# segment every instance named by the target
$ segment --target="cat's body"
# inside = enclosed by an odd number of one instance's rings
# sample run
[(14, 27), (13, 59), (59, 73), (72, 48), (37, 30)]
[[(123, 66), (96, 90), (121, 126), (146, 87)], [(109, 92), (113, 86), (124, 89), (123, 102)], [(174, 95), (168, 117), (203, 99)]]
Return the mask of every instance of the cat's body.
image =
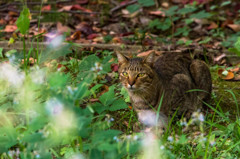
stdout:
[(206, 101), (210, 98), (211, 88), (212, 90), (211, 76), (209, 70), (206, 64), (202, 61), (198, 60), (194, 60), (189, 56), (185, 54), (179, 53), (173, 53), (163, 54), (155, 61), (154, 54), (150, 54), (149, 56), (144, 59), (140, 58), (136, 58), (130, 59), (118, 53), (118, 58), (120, 66), (119, 68), (120, 80), (127, 89), (133, 106), (140, 116), (144, 114), (144, 112), (149, 111), (153, 108), (157, 109), (159, 105), (161, 97), (164, 96), (161, 105), (161, 113), (167, 116), (171, 116), (176, 111), (180, 114), (184, 113), (189, 117), (193, 111), (195, 111), (202, 106), (202, 101)]

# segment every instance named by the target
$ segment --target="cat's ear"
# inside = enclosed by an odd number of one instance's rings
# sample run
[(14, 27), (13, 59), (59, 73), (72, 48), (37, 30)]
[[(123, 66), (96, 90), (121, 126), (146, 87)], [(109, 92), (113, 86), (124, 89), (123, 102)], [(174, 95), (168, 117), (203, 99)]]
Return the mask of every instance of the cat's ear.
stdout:
[(125, 56), (119, 52), (116, 52), (116, 53), (118, 60), (119, 64), (125, 63), (129, 61), (129, 59)]
[(156, 52), (152, 52), (142, 61), (145, 63), (146, 63), (152, 67), (154, 63), (155, 53)]

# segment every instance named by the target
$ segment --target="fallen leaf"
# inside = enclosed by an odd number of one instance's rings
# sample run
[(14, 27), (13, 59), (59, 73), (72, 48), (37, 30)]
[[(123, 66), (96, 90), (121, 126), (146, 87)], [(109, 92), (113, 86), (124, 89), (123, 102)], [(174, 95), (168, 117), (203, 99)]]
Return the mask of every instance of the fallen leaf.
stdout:
[(227, 26), (236, 32), (239, 32), (240, 30), (240, 24), (228, 24)]
[(234, 78), (234, 73), (233, 72), (222, 69), (219, 69), (218, 72), (218, 76), (222, 79), (226, 80), (230, 80)]
[(7, 24), (6, 19), (5, 21), (2, 17), (0, 20), (0, 25), (4, 25)]
[(42, 7), (41, 11), (50, 11), (51, 9), (51, 5), (47, 5), (43, 7)]
[(5, 30), (4, 28), (3, 32), (13, 32), (17, 30), (17, 26), (15, 25), (6, 25)]
[(215, 22), (211, 22), (210, 27), (209, 25), (207, 29), (209, 30), (218, 28), (218, 26)]
[(88, 35), (87, 38), (89, 40), (91, 40), (97, 37), (99, 37), (99, 35), (95, 33)]
[(99, 102), (99, 101), (98, 97), (97, 99), (89, 99), (90, 102)]
[(148, 50), (150, 51), (146, 51), (138, 54), (137, 56), (139, 57), (148, 56), (149, 54), (154, 52), (154, 50)]
[(9, 11), (8, 14), (10, 16), (19, 16), (19, 13), (13, 11)]
[(73, 33), (70, 38), (73, 40), (77, 40), (81, 38), (81, 32), (79, 31), (77, 31)]
[(114, 37), (112, 40), (113, 43), (122, 43), (122, 42), (121, 38), (118, 37)]
[(160, 17), (165, 17), (165, 13), (159, 10), (155, 11), (150, 11), (149, 14), (153, 15), (162, 16)]
[(57, 29), (59, 33), (69, 32), (72, 30), (68, 27), (61, 24), (63, 23), (58, 22), (57, 23)]
[(226, 54), (224, 53), (214, 58), (214, 62), (218, 62), (225, 57), (226, 57)]
[(222, 29), (223, 28), (230, 24), (233, 24), (233, 20), (229, 19), (225, 20), (221, 25)]
[(118, 64), (114, 63), (112, 64), (111, 65), (111, 69), (113, 72), (117, 72), (119, 67)]
[(235, 67), (235, 68), (228, 70), (235, 73), (239, 71), (240, 68), (239, 67)]
[(87, 9), (83, 7), (78, 4), (74, 4), (76, 5), (73, 5), (71, 9), (74, 10), (79, 10), (87, 12), (92, 13), (92, 10), (88, 9)]
[(103, 37), (97, 37), (93, 39), (93, 42), (99, 43), (103, 43), (104, 41)]
[(164, 51), (148, 50), (150, 51), (143, 52), (138, 54), (137, 56), (140, 57), (146, 56), (153, 52), (157, 55), (159, 55), (163, 53)]
[(163, 2), (161, 5), (162, 7), (167, 8), (169, 7), (169, 3), (167, 2)]
[(92, 28), (88, 23), (84, 22), (81, 23), (74, 27), (78, 30), (82, 32), (81, 33), (85, 34), (87, 36), (94, 33), (93, 29)]
[(69, 6), (65, 6), (58, 10), (58, 11), (62, 12), (60, 11), (70, 11), (72, 9), (72, 5), (67, 5)]

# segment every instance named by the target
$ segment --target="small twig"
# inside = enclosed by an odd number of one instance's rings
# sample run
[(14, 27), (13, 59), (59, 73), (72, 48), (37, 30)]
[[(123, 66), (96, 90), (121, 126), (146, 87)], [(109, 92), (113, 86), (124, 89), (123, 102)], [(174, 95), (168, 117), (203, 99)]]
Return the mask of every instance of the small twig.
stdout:
[[(52, 1), (43, 3), (43, 5), (49, 4), (53, 4), (66, 3), (74, 1), (72, 0), (66, 0), (64, 1), (58, 0), (56, 1)], [(16, 5), (22, 5), (22, 2), (11, 2), (13, 3), (8, 3), (4, 5), (2, 5), (1, 4), (0, 9), (2, 8), (5, 8), (9, 6)], [(43, 2), (27, 2), (27, 5), (39, 5)]]
[(111, 14), (116, 11), (131, 4), (133, 4), (137, 2), (137, 0), (132, 0), (128, 2), (121, 5), (115, 7), (110, 10), (110, 12)]
[[(60, 11), (41, 11), (41, 13), (66, 13), (81, 14), (100, 14), (100, 12), (92, 12), (78, 11), (73, 10), (65, 11), (66, 10), (62, 11), (58, 12)], [(16, 9), (4, 8), (5, 9), (0, 9), (0, 11), (12, 11), (18, 13), (22, 12), (21, 11)], [(40, 13), (40, 11), (32, 10), (30, 10), (30, 13)]]
[(115, 4), (113, 5), (118, 6), (119, 4), (120, 3), (114, 0), (110, 0), (112, 4)]

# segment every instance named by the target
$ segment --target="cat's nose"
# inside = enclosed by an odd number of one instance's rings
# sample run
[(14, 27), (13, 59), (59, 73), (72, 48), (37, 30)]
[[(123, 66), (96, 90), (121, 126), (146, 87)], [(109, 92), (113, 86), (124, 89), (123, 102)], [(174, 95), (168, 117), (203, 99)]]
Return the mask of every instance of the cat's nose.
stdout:
[(133, 88), (134, 84), (135, 84), (135, 80), (130, 79), (129, 78), (128, 83), (129, 88)]

